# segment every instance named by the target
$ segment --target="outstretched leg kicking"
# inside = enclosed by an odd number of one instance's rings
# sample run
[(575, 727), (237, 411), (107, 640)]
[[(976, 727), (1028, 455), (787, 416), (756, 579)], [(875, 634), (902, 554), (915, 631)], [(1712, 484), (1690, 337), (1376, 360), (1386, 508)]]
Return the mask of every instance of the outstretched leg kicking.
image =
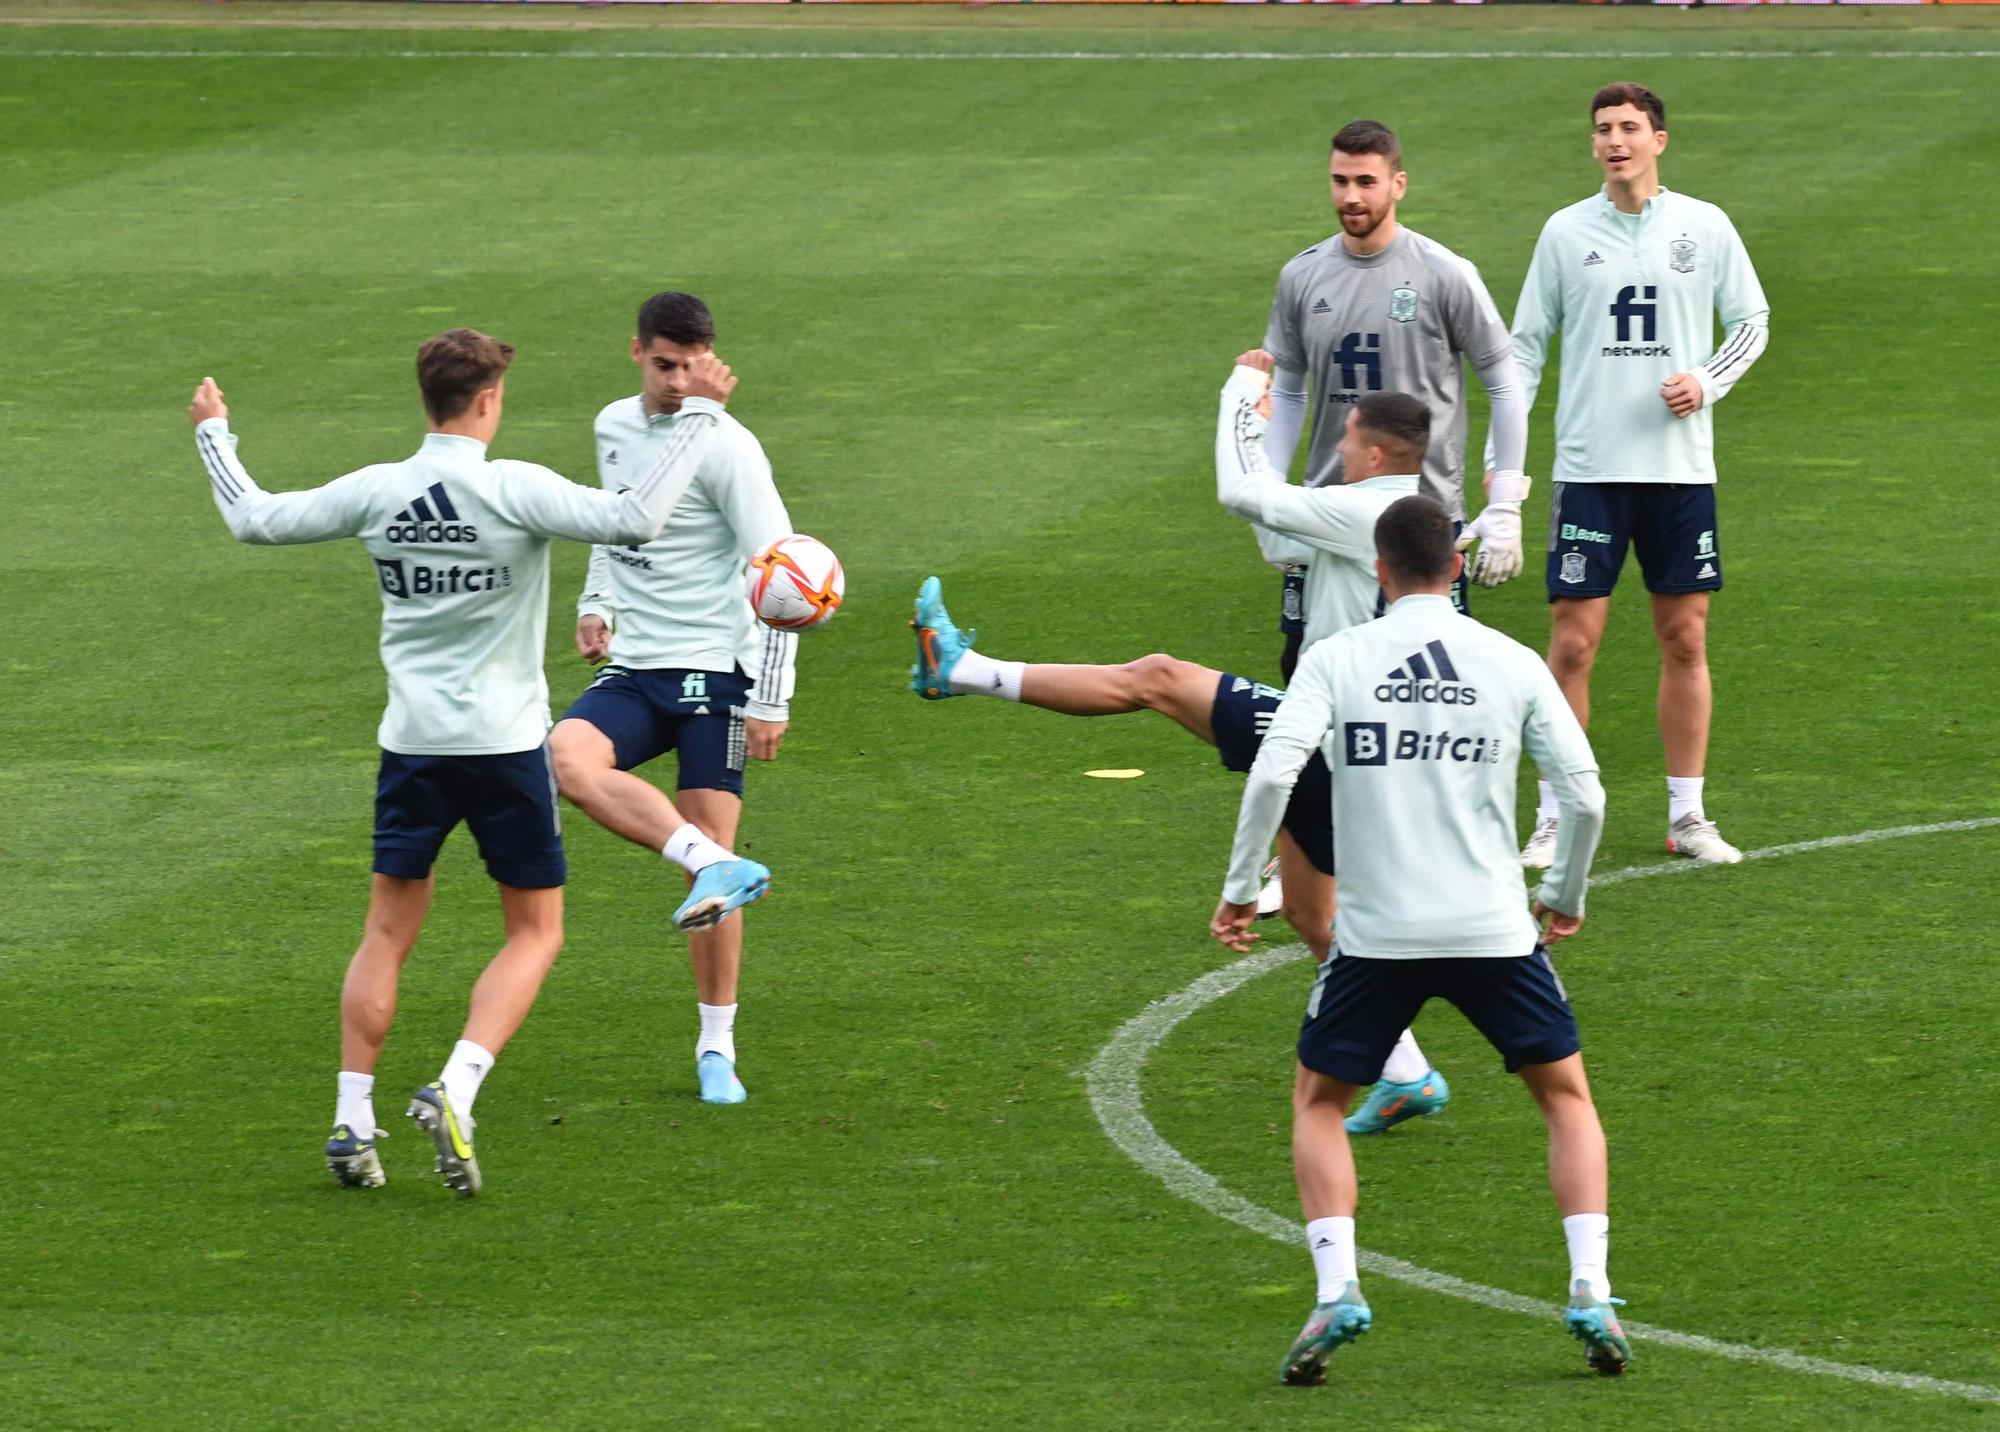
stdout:
[[(912, 670), (912, 690), (928, 701), (963, 695), (991, 696), (1074, 716), (1105, 716), (1151, 710), (1160, 713), (1218, 751), (1228, 770), (1248, 771), (1282, 690), (1158, 652), (1115, 666), (999, 661), (974, 649), (971, 635), (956, 628), (943, 602), (939, 578), (931, 577), (921, 586), (912, 623), (917, 639), (917, 661)], [(1320, 963), (1330, 952), (1335, 904), (1331, 830), (1331, 787), (1324, 763), (1316, 758), (1301, 778), (1278, 841), (1283, 915)], [(1442, 1112), (1449, 1099), (1449, 1088), (1405, 1029), (1376, 1090), (1347, 1126), (1354, 1133), (1380, 1132), (1410, 1118)]]

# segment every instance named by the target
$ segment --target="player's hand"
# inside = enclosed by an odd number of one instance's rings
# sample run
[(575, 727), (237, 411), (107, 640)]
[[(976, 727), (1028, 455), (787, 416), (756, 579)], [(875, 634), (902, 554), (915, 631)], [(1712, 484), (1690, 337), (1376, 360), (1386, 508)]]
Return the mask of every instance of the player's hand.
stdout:
[(1218, 941), (1237, 953), (1245, 953), (1260, 937), (1249, 929), (1256, 916), (1256, 902), (1236, 904), (1225, 899), (1219, 902), (1210, 925), (1210, 933)]
[(1271, 413), (1271, 378), (1272, 360), (1269, 354), (1260, 349), (1249, 351), (1239, 355), (1224, 388), (1224, 392), (1252, 405), (1258, 415), (1268, 421)]
[(1583, 915), (1568, 915), (1546, 906), (1539, 900), (1535, 900), (1532, 907), (1534, 917), (1541, 926), (1541, 943), (1546, 947), (1578, 933), (1584, 922)]
[(711, 351), (695, 357), (688, 365), (688, 387), (685, 396), (707, 398), (719, 403), (726, 403), (738, 381), (729, 367)]
[(1531, 479), (1520, 473), (1491, 473), (1486, 481), (1490, 498), (1478, 518), (1464, 528), (1455, 545), (1461, 553), (1476, 542), (1479, 549), (1469, 564), (1469, 579), (1482, 587), (1495, 587), (1519, 575), (1523, 568), (1521, 506), (1531, 486)]
[(608, 658), (610, 637), (610, 629), (600, 616), (590, 614), (579, 618), (575, 635), (576, 644), (580, 654), (591, 665), (599, 664)]
[(228, 417), (228, 408), (224, 400), (224, 394), (212, 377), (205, 377), (195, 391), (189, 407), (189, 414), (192, 423), (197, 426), (208, 419)]
[(747, 716), (745, 720), (746, 750), (750, 758), (760, 761), (773, 761), (777, 756), (781, 742), (788, 728), (788, 721), (769, 721)]
[(1699, 382), (1692, 374), (1684, 372), (1673, 376), (1662, 384), (1661, 395), (1675, 418), (1686, 418), (1701, 408), (1703, 399), (1703, 392)]

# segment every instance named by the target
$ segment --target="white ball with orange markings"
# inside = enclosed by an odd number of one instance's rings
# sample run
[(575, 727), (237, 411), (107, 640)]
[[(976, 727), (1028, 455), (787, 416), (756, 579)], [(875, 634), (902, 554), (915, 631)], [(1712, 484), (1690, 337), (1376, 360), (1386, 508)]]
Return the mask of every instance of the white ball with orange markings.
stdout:
[(822, 624), (838, 610), (844, 595), (844, 573), (837, 555), (823, 543), (804, 534), (792, 534), (773, 541), (750, 561), (745, 587), (756, 618), (771, 627), (798, 631)]

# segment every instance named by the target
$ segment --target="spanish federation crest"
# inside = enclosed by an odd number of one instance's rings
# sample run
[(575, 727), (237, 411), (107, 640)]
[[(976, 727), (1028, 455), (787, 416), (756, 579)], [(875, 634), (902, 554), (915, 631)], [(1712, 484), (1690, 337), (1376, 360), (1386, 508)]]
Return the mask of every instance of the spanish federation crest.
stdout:
[(1418, 294), (1416, 290), (1406, 287), (1400, 287), (1393, 290), (1390, 296), (1389, 317), (1395, 322), (1408, 323), (1416, 320), (1418, 305)]
[(1682, 238), (1670, 242), (1669, 247), (1670, 268), (1677, 273), (1692, 273), (1696, 266), (1696, 244), (1691, 240)]
[(1559, 580), (1567, 584), (1576, 585), (1581, 584), (1586, 580), (1587, 562), (1586, 555), (1578, 551), (1572, 551), (1564, 554), (1560, 565)]

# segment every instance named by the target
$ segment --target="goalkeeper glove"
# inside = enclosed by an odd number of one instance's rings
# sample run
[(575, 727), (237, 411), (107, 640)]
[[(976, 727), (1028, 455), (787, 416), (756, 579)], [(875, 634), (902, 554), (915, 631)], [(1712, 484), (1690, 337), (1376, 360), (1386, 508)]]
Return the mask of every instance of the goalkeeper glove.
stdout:
[(1524, 566), (1520, 509), (1531, 487), (1531, 478), (1519, 472), (1495, 472), (1490, 484), (1487, 503), (1477, 519), (1465, 527), (1455, 545), (1460, 552), (1478, 542), (1478, 553), (1470, 559), (1468, 575), (1475, 584), (1493, 588), (1519, 575)]

